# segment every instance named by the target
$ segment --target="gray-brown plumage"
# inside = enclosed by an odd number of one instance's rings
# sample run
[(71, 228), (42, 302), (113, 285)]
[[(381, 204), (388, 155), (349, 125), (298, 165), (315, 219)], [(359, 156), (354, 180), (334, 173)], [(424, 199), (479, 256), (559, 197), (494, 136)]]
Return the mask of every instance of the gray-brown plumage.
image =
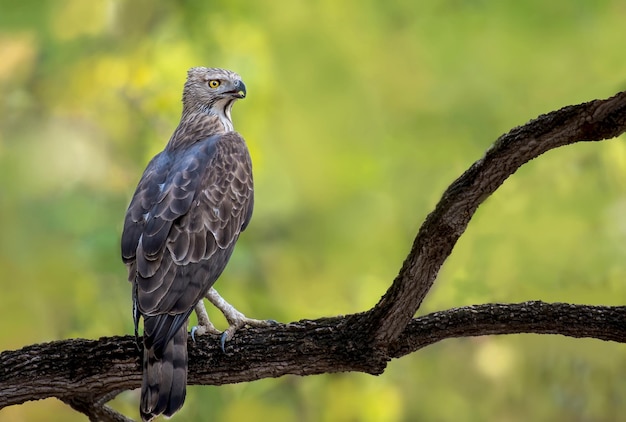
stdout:
[(135, 309), (135, 331), (140, 315), (144, 321), (144, 353), (140, 411), (143, 420), (150, 420), (160, 414), (170, 416), (182, 407), (186, 392), (187, 366), (187, 327), (188, 317), (223, 271), (230, 257), (237, 239), (250, 220), (253, 208), (253, 187), (251, 161), (244, 139), (232, 129), (231, 112), (233, 103), (246, 95), (245, 86), (237, 74), (221, 69), (197, 67), (189, 70), (183, 93), (183, 111), (181, 120), (164, 150), (152, 159), (140, 180), (127, 212), (121, 241), (122, 257), (127, 266), (133, 287), (133, 301)]

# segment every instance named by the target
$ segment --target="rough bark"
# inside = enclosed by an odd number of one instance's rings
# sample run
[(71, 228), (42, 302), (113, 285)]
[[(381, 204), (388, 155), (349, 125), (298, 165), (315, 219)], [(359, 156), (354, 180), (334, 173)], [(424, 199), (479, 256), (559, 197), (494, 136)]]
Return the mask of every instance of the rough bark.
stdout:
[[(386, 293), (375, 307), (365, 313), (242, 330), (226, 346), (226, 355), (221, 352), (217, 336), (205, 336), (189, 346), (189, 384), (214, 385), (248, 381), (288, 374), (307, 375), (346, 371), (358, 371), (373, 374), (382, 374), (389, 359), (400, 357), (447, 338), (500, 334), (533, 333), (595, 338), (608, 341), (626, 342), (626, 307), (609, 307), (537, 302), (514, 304), (487, 304), (451, 309), (415, 318), (415, 314), (434, 282), (440, 268), (465, 230), (478, 206), (523, 164), (551, 149), (581, 141), (598, 141), (615, 137), (626, 131), (626, 91), (609, 98), (567, 107), (544, 115), (500, 137), (491, 148), (448, 188), (434, 210), (425, 220), (399, 273)], [(131, 335), (96, 340), (72, 339), (27, 346), (19, 350), (0, 352), (0, 408), (55, 396), (92, 420), (121, 421), (129, 420), (106, 406), (106, 402), (122, 391), (139, 387), (141, 380), (140, 351)]]

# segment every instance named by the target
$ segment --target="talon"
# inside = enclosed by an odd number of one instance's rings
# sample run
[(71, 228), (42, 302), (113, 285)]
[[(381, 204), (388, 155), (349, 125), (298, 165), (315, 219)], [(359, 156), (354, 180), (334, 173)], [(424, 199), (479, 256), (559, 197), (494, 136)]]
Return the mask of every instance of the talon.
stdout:
[(193, 326), (191, 330), (191, 337), (194, 343), (196, 342), (195, 338), (195, 334), (198, 329), (198, 327), (197, 326)]
[(220, 339), (220, 343), (221, 349), (224, 354), (226, 354), (225, 349), (225, 344), (229, 336), (228, 335), (228, 331), (225, 331), (221, 334)]

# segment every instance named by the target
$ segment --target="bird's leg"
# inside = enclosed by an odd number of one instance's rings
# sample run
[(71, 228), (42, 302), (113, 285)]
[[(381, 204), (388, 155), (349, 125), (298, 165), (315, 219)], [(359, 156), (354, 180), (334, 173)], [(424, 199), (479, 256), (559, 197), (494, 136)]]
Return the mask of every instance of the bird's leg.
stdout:
[(270, 320), (260, 320), (248, 318), (223, 299), (215, 289), (211, 287), (205, 297), (216, 307), (222, 312), (229, 324), (229, 327), (222, 333), (221, 340), (221, 347), (223, 352), (225, 343), (225, 342), (230, 340), (238, 329), (239, 329), (246, 325), (256, 327), (267, 327), (276, 324), (276, 321)]
[(221, 332), (214, 327), (210, 320), (204, 304), (203, 299), (201, 299), (196, 305), (194, 309), (196, 313), (198, 321), (198, 325), (193, 327), (191, 330), (191, 335), (194, 342), (195, 342), (195, 335), (203, 335), (207, 333), (220, 334)]

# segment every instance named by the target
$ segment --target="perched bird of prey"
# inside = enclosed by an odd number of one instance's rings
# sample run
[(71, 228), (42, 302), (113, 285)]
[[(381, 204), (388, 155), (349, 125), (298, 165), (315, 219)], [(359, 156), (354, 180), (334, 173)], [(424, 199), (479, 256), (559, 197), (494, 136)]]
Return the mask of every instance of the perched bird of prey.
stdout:
[(126, 214), (121, 243), (122, 258), (128, 269), (129, 279), (132, 283), (135, 331), (137, 335), (140, 316), (144, 324), (143, 341), (144, 349), (140, 412), (143, 420), (148, 421), (160, 414), (170, 416), (180, 409), (185, 399), (187, 374), (187, 331), (188, 319), (193, 310), (197, 311), (199, 324), (191, 333), (217, 332), (209, 321), (203, 302), (205, 296), (224, 313), (231, 326), (222, 334), (222, 346), (243, 324), (265, 326), (270, 322), (248, 319), (223, 300), (212, 287), (226, 266), (239, 236), (249, 223), (253, 209), (253, 185), (251, 159), (244, 139), (233, 128), (230, 112), (235, 101), (246, 97), (246, 88), (239, 75), (224, 69), (197, 67), (189, 70), (183, 93), (183, 110), (181, 120), (163, 151), (151, 160), (139, 182)]

